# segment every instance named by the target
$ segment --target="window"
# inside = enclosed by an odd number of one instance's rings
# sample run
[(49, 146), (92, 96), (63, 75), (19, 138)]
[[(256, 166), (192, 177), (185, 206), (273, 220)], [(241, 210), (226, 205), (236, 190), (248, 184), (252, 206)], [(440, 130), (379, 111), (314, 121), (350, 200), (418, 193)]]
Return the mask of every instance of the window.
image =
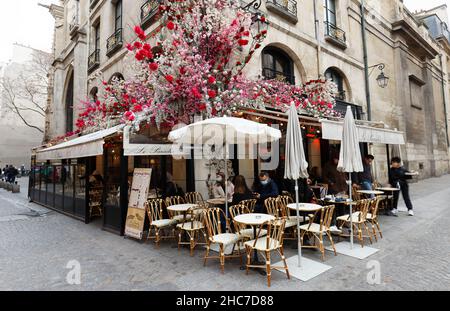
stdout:
[(96, 87), (92, 88), (92, 89), (90, 93), (90, 98), (91, 102), (97, 102), (98, 98), (98, 89), (99, 88)]
[(423, 87), (426, 83), (419, 78), (414, 75), (410, 75), (409, 78), (410, 90), (411, 102), (411, 106), (414, 108), (419, 109), (423, 109), (423, 100), (424, 96), (423, 91)]
[(340, 100), (345, 100), (346, 98), (346, 93), (344, 89), (344, 83), (343, 78), (339, 71), (336, 70), (336, 69), (330, 68), (325, 72), (325, 78), (328, 80), (332, 80), (337, 86), (339, 94), (335, 97)]
[(334, 0), (324, 0), (325, 17), (325, 21), (333, 26), (337, 26), (336, 19), (336, 1)]
[(115, 6), (115, 29), (116, 31), (122, 28), (122, 0), (118, 0)]
[(99, 50), (100, 48), (100, 24), (99, 24), (95, 26), (94, 31), (94, 45), (95, 51)]
[(274, 48), (266, 48), (263, 52), (263, 76), (267, 79), (281, 79), (292, 84), (295, 84), (294, 66), (291, 58), (284, 52), (278, 49)]
[(74, 79), (73, 72), (70, 77), (66, 92), (66, 132), (72, 132), (74, 128), (73, 126), (74, 120), (74, 89), (73, 91), (74, 83)]

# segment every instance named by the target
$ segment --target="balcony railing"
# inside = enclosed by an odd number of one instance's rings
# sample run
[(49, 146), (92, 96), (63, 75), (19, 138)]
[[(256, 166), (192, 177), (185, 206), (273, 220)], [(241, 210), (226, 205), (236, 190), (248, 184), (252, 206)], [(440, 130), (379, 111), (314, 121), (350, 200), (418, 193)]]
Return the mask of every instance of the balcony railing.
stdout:
[(100, 51), (101, 50), (97, 49), (89, 56), (88, 61), (88, 70), (89, 72), (93, 70), (99, 66), (100, 64)]
[(110, 37), (108, 38), (107, 43), (107, 55), (108, 57), (112, 55), (120, 49), (123, 45), (123, 29), (121, 28), (119, 29), (117, 29), (114, 34)]
[(331, 41), (340, 45), (343, 47), (346, 47), (346, 35), (344, 31), (331, 23), (327, 21), (325, 21), (325, 35), (326, 39), (330, 39)]
[(289, 19), (295, 19), (295, 23), (297, 20), (297, 2), (294, 0), (266, 0), (266, 6), (267, 10), (272, 11), (273, 11), (288, 18)]
[(272, 68), (263, 68), (262, 73), (264, 78), (268, 79), (272, 79), (285, 81), (289, 83), (294, 85), (295, 83), (295, 76), (293, 75), (286, 74), (286, 73), (271, 69)]
[(348, 106), (350, 106), (353, 113), (355, 119), (360, 120), (364, 120), (365, 116), (365, 112), (364, 114), (362, 107), (357, 105), (340, 100), (336, 99), (336, 104), (334, 108), (334, 110), (338, 112), (343, 116), (345, 116), (346, 112)]
[(141, 27), (145, 29), (149, 27), (154, 20), (159, 10), (159, 5), (160, 7), (161, 0), (147, 0), (141, 8)]

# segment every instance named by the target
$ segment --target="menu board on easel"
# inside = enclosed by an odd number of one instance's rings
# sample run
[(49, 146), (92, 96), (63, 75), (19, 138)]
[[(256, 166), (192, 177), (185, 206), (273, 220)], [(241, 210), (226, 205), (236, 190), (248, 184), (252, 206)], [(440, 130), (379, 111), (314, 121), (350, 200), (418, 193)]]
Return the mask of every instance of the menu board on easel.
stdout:
[(144, 227), (146, 212), (145, 204), (148, 198), (149, 190), (151, 179), (152, 169), (135, 169), (134, 172), (132, 185), (128, 208), (128, 210), (125, 228), (125, 235), (134, 238), (141, 240), (143, 236)]

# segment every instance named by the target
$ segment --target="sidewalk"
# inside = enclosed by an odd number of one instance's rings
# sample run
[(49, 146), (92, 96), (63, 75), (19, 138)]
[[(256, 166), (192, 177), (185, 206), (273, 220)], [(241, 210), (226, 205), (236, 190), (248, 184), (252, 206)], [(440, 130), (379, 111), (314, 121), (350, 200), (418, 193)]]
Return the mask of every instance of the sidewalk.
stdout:
[[(27, 202), (25, 192), (15, 196), (0, 189), (0, 280), (0, 290), (218, 290), (244, 290), (267, 291), (266, 278), (252, 271), (248, 277), (239, 268), (239, 260), (227, 262), (224, 275), (220, 274), (219, 263), (212, 260), (204, 268), (202, 258), (204, 250), (199, 248), (191, 259), (188, 249), (177, 250), (175, 242), (163, 242), (160, 249), (156, 249), (152, 243), (145, 244), (104, 232), (95, 224), (87, 225), (75, 220)], [(382, 216), (380, 220), (384, 238), (373, 246), (381, 250), (364, 261), (341, 255), (335, 257), (330, 251), (326, 255), (326, 264), (334, 267), (324, 274), (306, 283), (294, 279), (288, 282), (284, 274), (272, 272), (272, 290), (448, 290), (450, 286), (450, 207), (450, 175), (439, 178), (431, 179), (411, 185), (412, 200), (415, 206), (416, 216), (411, 218), (401, 211), (399, 218)], [(66, 276), (69, 271), (66, 266), (70, 260), (80, 261), (82, 272), (82, 285), (67, 285)], [(366, 278), (374, 262), (381, 265), (381, 285), (369, 285)], [(31, 209), (39, 212), (43, 216), (14, 218)], [(317, 251), (304, 250), (305, 257), (320, 261), (320, 255)], [(286, 251), (288, 257), (295, 255), (296, 250), (287, 244)], [(402, 198), (400, 210), (405, 210)]]

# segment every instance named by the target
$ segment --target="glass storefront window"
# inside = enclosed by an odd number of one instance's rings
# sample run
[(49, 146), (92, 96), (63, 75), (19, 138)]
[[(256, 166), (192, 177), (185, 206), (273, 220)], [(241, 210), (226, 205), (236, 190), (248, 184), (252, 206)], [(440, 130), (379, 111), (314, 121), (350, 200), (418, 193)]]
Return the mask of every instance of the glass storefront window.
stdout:
[(105, 181), (106, 201), (106, 206), (116, 207), (120, 207), (120, 187), (121, 179), (120, 172), (121, 150), (120, 145), (116, 144), (107, 149), (107, 164), (104, 181)]

